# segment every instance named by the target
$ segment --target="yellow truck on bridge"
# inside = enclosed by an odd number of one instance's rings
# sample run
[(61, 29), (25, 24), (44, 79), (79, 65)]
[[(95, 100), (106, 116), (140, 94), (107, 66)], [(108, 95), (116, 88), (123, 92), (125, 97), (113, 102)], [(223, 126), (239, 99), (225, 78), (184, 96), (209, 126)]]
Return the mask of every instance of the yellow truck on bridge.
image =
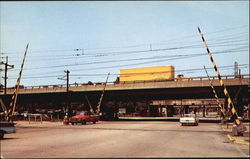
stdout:
[(143, 81), (155, 81), (166, 80), (173, 81), (175, 77), (175, 73), (174, 66), (168, 66), (166, 65), (164, 66), (147, 67), (141, 68), (123, 69), (120, 70), (120, 82), (126, 82)]

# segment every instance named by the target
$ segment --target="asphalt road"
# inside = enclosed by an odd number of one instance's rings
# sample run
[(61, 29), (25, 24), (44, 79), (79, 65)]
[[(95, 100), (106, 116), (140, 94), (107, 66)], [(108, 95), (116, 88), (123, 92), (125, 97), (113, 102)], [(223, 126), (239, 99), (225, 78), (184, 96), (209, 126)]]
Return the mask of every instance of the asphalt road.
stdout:
[(142, 121), (138, 122), (134, 121), (125, 121), (109, 122), (101, 121), (96, 124), (78, 125), (62, 125), (62, 123), (42, 123), (44, 124), (38, 123), (31, 125), (27, 124), (17, 124), (17, 133), (13, 134), (7, 134), (5, 139), (1, 141), (1, 156), (5, 158), (91, 158), (132, 158), (139, 157), (143, 158), (148, 157), (152, 158), (155, 157), (237, 157), (245, 157), (249, 156), (249, 147), (230, 143), (228, 138), (223, 134), (219, 124), (217, 123), (200, 123), (199, 126), (182, 126), (177, 122), (155, 121)]

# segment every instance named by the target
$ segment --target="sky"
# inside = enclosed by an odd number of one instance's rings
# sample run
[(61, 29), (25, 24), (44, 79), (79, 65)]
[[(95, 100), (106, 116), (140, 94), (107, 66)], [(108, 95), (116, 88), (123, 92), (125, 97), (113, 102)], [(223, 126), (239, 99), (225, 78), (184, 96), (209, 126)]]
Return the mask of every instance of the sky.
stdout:
[[(70, 70), (70, 83), (104, 82), (110, 72), (109, 82), (115, 81), (119, 74), (120, 69), (170, 65), (175, 66), (175, 75), (182, 74), (186, 77), (195, 77), (206, 76), (203, 66), (207, 67), (210, 76), (217, 76), (196, 27), (200, 27), (221, 75), (234, 75), (234, 62), (238, 63), (241, 74), (249, 74), (249, 1), (74, 1), (19, 1), (6, 2), (0, 1), (0, 36), (1, 40), (0, 55), (0, 61), (5, 62), (7, 55), (9, 65), (15, 65), (14, 69), (8, 69), (8, 88), (15, 85), (26, 46), (29, 42), (28, 50), (21, 81), (21, 85), (30, 86), (66, 84), (66, 81), (57, 78), (65, 78), (65, 70)], [(4, 68), (1, 64), (1, 77), (4, 76)], [(1, 85), (5, 80), (1, 79)]]

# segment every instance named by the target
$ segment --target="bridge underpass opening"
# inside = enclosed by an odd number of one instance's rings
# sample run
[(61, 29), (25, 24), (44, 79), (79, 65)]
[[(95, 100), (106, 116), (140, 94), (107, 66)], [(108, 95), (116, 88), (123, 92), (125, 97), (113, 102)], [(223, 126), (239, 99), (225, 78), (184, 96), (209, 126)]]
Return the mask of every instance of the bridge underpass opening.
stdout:
[[(220, 117), (220, 109), (219, 109), (215, 99), (177, 99), (155, 100), (142, 100), (135, 98), (126, 97), (120, 100), (120, 98), (111, 100), (111, 96), (105, 96), (101, 106), (101, 111), (103, 114), (103, 120), (114, 120), (120, 117), (179, 117), (186, 113), (197, 113), (201, 117)], [(47, 95), (40, 99), (33, 98), (30, 102), (26, 102), (20, 99), (17, 106), (17, 111), (20, 114), (27, 111), (30, 113), (39, 113), (47, 115), (51, 119), (55, 119), (59, 120), (63, 119), (64, 114), (63, 109), (67, 104), (64, 98), (56, 98), (52, 96), (48, 97)], [(90, 106), (82, 94), (81, 97), (75, 97), (73, 94), (70, 103), (74, 114), (78, 110), (90, 110)], [(99, 98), (99, 95), (92, 96), (88, 94), (88, 97), (92, 106), (96, 109), (97, 102)], [(240, 104), (245, 105), (250, 102), (247, 98), (243, 98), (240, 100)], [(224, 98), (220, 98), (220, 103), (223, 105), (227, 105)], [(240, 116), (244, 115), (243, 111)], [(245, 117), (249, 117), (249, 115)]]
[[(215, 116), (217, 105), (213, 102), (211, 105), (202, 103), (191, 102), (185, 103), (187, 100), (191, 101), (208, 100), (210, 99), (215, 101), (213, 94), (210, 87), (195, 87), (191, 88), (170, 88), (126, 90), (107, 90), (102, 101), (101, 110), (107, 116), (104, 118), (115, 119), (120, 116), (164, 116), (168, 117), (181, 115), (184, 111), (184, 105), (190, 106), (185, 110), (191, 113), (195, 106), (195, 111), (201, 113), (203, 117), (212, 113), (205, 113), (208, 111), (213, 110)], [(31, 113), (41, 113), (45, 114), (49, 112), (52, 114), (53, 118), (61, 119), (63, 116), (63, 109), (67, 103), (67, 96), (66, 92), (54, 92), (50, 93), (22, 94), (20, 94), (18, 98), (16, 111), (21, 114), (23, 111), (27, 111)], [(101, 91), (87, 91), (85, 92), (71, 92), (69, 104), (72, 106), (73, 111), (80, 110), (89, 110), (90, 108), (88, 103), (85, 98), (86, 94), (94, 110), (96, 107), (101, 95)], [(235, 98), (236, 108), (240, 116), (244, 115), (243, 108), (244, 105), (249, 106), (249, 95), (247, 86), (243, 85), (240, 90), (238, 86), (229, 86), (228, 89), (232, 98)], [(220, 87), (214, 87), (218, 91), (218, 95), (223, 105), (227, 105), (225, 102), (223, 91)], [(119, 113), (120, 108), (124, 108), (127, 113)], [(11, 95), (7, 95), (7, 103), (9, 103), (11, 99)], [(157, 103), (157, 101), (167, 101), (170, 103)]]
[[(220, 109), (217, 104), (215, 99), (200, 99), (196, 100), (192, 99), (187, 99), (183, 100), (158, 100), (145, 102), (150, 105), (145, 105), (141, 104), (141, 105), (138, 109), (138, 105), (136, 108), (136, 105), (132, 105), (133, 107), (132, 109), (131, 107), (131, 103), (128, 107), (124, 107), (124, 106), (119, 108), (119, 115), (117, 116), (126, 117), (179, 117), (184, 115), (182, 114), (194, 113), (198, 114), (201, 117), (220, 117)], [(224, 99), (221, 99), (222, 102), (224, 102)], [(135, 103), (139, 103), (141, 102), (137, 102)]]

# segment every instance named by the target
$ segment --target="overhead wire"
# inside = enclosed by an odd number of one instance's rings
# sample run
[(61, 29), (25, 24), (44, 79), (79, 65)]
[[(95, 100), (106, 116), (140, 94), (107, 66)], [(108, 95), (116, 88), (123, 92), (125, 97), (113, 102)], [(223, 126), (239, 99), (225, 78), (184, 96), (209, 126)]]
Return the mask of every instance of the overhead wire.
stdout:
[[(27, 70), (32, 70), (36, 69), (51, 68), (65, 67), (76, 66), (86, 65), (95, 64), (101, 64), (110, 63), (119, 62), (136, 61), (145, 60), (160, 59), (165, 58), (163, 59), (174, 58), (178, 58), (197, 55), (207, 55), (204, 53), (202, 53), (197, 54), (187, 54), (171, 55), (167, 55), (148, 57), (141, 58), (125, 59), (105, 60), (107, 61), (96, 61), (86, 62), (78, 64), (74, 64), (58, 65), (50, 66), (40, 67), (36, 67), (24, 69)], [(236, 52), (235, 49), (230, 49), (232, 50), (227, 50), (223, 51), (213, 52), (216, 54), (225, 53), (225, 51), (230, 52)], [(245, 49), (243, 50), (237, 50), (237, 52), (240, 51), (248, 51)], [(240, 48), (242, 48), (241, 46)]]
[[(183, 54), (173, 55), (157, 56), (141, 58), (125, 59), (110, 60), (102, 61), (97, 61), (87, 62), (79, 64), (74, 64), (60, 65), (48, 66), (42, 67), (26, 68), (25, 70), (43, 69), (44, 68), (54, 68), (63, 67), (78, 66), (83, 65), (100, 64), (110, 63), (119, 62), (133, 61), (148, 60), (156, 59), (169, 60), (176, 60), (184, 58), (190, 56), (188, 57), (201, 56), (206, 54), (204, 53), (199, 53), (197, 54)], [(248, 50), (243, 48), (245, 47), (238, 47), (236, 48), (230, 49), (214, 52), (216, 54), (226, 53), (230, 53), (242, 51), (246, 51)]]
[[(150, 49), (142, 50), (133, 51), (119, 52), (111, 52), (106, 55), (104, 54), (99, 53), (99, 55), (96, 54), (96, 56), (96, 57), (101, 56), (112, 56), (122, 54), (127, 54), (125, 55), (131, 54), (151, 52), (156, 52), (176, 50), (180, 49), (197, 48), (201, 48), (201, 46), (193, 45), (186, 45), (188, 46), (176, 47), (172, 47), (159, 49), (155, 49), (149, 50)], [(239, 44), (238, 42), (246, 41), (244, 40), (236, 40), (232, 41), (233, 40), (229, 41), (213, 43), (208, 44), (212, 47), (230, 46), (243, 45), (249, 45), (249, 43), (243, 43)], [(53, 58), (49, 58), (49, 60), (53, 60), (54, 61), (60, 59), (68, 60), (73, 59), (75, 59), (75, 57), (66, 57), (64, 58), (56, 58), (58, 59)], [(87, 57), (85, 56), (78, 56), (78, 59), (85, 58)], [(220, 44), (224, 44), (225, 45), (220, 45)], [(94, 56), (95, 56), (95, 55), (91, 55)]]
[[(199, 41), (193, 41), (195, 40), (185, 42), (183, 41), (174, 41), (173, 39), (166, 43), (162, 42), (147, 44), (133, 45), (121, 47), (113, 47), (85, 49), (86, 48), (78, 49), (68, 49), (48, 50), (32, 51), (33, 55), (27, 58), (33, 59), (36, 58), (41, 61), (30, 61), (35, 63), (39, 62), (46, 63), (52, 60), (57, 61), (61, 60), (63, 62), (74, 59), (82, 60), (88, 60), (88, 62), (84, 62), (72, 64), (56, 65), (51, 65), (47, 64), (47, 66), (37, 67), (34, 65), (31, 67), (25, 68), (25, 70), (31, 70), (51, 68), (56, 68), (71, 67), (85, 65), (100, 64), (122, 62), (149, 60), (132, 64), (123, 64), (103, 67), (91, 67), (92, 70), (106, 69), (111, 68), (117, 68), (129, 66), (141, 65), (160, 62), (172, 60), (177, 60), (202, 56), (207, 54), (180, 54), (176, 56), (172, 55), (159, 56), (149, 57), (145, 56), (141, 58), (129, 58), (120, 60), (116, 59), (115, 60), (93, 61), (89, 62), (88, 58), (92, 57), (96, 59), (97, 58), (107, 57), (112, 56), (110, 57), (121, 55), (125, 56), (138, 54), (142, 53), (146, 53), (159, 52), (159, 53), (167, 51), (177, 51), (183, 49), (193, 49), (200, 48), (204, 47), (196, 44), (201, 42)], [(249, 35), (249, 32), (231, 33), (231, 31), (229, 35), (220, 35), (216, 37), (210, 36), (207, 41), (212, 41), (209, 44), (210, 47), (222, 47), (226, 46), (229, 47), (240, 46), (237, 48), (231, 48), (232, 50), (222, 51), (212, 52), (215, 54), (229, 53), (233, 53), (249, 51), (249, 38), (242, 37), (245, 35)], [(60, 55), (54, 54), (50, 57), (39, 56), (35, 55), (45, 52), (69, 52), (74, 54)], [(91, 50), (97, 50), (120, 49), (131, 49), (134, 48), (134, 50), (126, 50), (122, 51), (118, 50), (116, 51), (86, 52), (84, 51)], [(52, 72), (46, 72), (47, 78), (52, 78), (54, 73), (59, 73), (60, 70)], [(224, 32), (238, 28), (245, 28), (241, 26), (242, 27), (233, 27), (225, 29), (224, 28)], [(82, 69), (72, 69), (72, 71), (80, 71), (89, 70), (90, 68)], [(181, 43), (186, 43), (186, 45), (178, 46), (169, 46), (170, 44), (174, 45), (180, 44)], [(210, 34), (221, 33), (221, 29), (220, 31), (210, 32)], [(168, 46), (169, 47), (160, 48), (156, 48), (160, 45)], [(13, 69), (8, 71), (16, 72), (19, 69)], [(178, 40), (182, 40), (186, 38), (184, 37), (182, 38), (175, 38)], [(30, 75), (34, 76), (34, 74), (30, 74), (27, 76), (27, 80)], [(147, 47), (146, 49), (138, 48), (139, 47)], [(83, 51), (84, 50), (83, 54), (79, 51)], [(74, 52), (79, 52), (78, 54)], [(193, 35), (189, 37), (193, 37)]]
[[(160, 62), (164, 61), (177, 60), (188, 58), (191, 58), (200, 56), (204, 56), (207, 54), (205, 53), (199, 53), (195, 54), (187, 54), (181, 55), (171, 56), (171, 58), (168, 56), (163, 56), (156, 58), (148, 57), (150, 58), (137, 58), (133, 59), (115, 60), (102, 61), (88, 62), (76, 65), (75, 66), (83, 65), (96, 64), (100, 64), (114, 62), (135, 61), (146, 60), (152, 60), (150, 61), (142, 62), (130, 64), (124, 64), (112, 66), (101, 67), (91, 68), (93, 70), (105, 69), (110, 68), (116, 68), (128, 66), (132, 66), (144, 64)], [(238, 48), (229, 49), (216, 52), (213, 52), (213, 54), (220, 54), (231, 53), (235, 53), (241, 51), (248, 51), (248, 49), (244, 49), (244, 47), (236, 47)], [(51, 72), (46, 72), (46, 74), (52, 74), (60, 72), (58, 71), (55, 71)], [(85, 70), (90, 70), (88, 69), (71, 69), (72, 71)], [(57, 66), (58, 67), (67, 67), (67, 65), (62, 65), (64, 66)], [(36, 69), (42, 69), (40, 68), (42, 67), (38, 68)], [(57, 67), (55, 66), (53, 66), (53, 67)], [(48, 68), (50, 68), (49, 66)]]
[[(90, 74), (71, 74), (70, 77), (76, 77), (85, 76), (83, 77), (90, 76), (107, 76), (107, 74), (99, 73), (95, 73)], [(122, 75), (131, 75), (148, 74), (153, 74), (162, 73), (171, 72), (173, 71), (163, 71), (159, 72), (154, 72), (138, 73), (127, 73)], [(23, 77), (23, 79), (30, 79), (39, 78), (43, 78), (58, 77), (62, 75), (52, 75), (50, 76), (35, 76), (27, 77)], [(173, 72), (183, 72), (181, 73), (185, 72), (194, 71), (200, 71), (204, 69), (202, 68), (192, 68), (194, 69), (190, 69), (174, 70)], [(221, 69), (227, 69), (232, 68), (235, 66), (233, 65), (225, 65), (227, 66), (223, 66), (217, 67)], [(248, 64), (241, 64), (237, 66), (240, 68), (245, 67), (250, 65)], [(116, 73), (112, 73), (109, 75), (119, 75), (119, 76), (122, 74)], [(213, 70), (213, 67), (208, 67), (210, 68), (206, 68), (209, 70)], [(13, 79), (15, 78), (10, 78)]]
[[(192, 38), (195, 37), (196, 34), (189, 35), (185, 36), (184, 36), (177, 38), (168, 39), (168, 40), (161, 42), (156, 42), (148, 44), (141, 44), (125, 46), (119, 46), (113, 47), (115, 46), (110, 47), (94, 48), (81, 48), (75, 49), (77, 48), (71, 49), (53, 49), (43, 50), (39, 50), (29, 51), (33, 54), (36, 53), (51, 52), (62, 52), (77, 51), (77, 50), (79, 51), (83, 49), (86, 50), (100, 50), (109, 49), (126, 48), (132, 48), (142, 46), (148, 46), (153, 44), (155, 45), (164, 43), (169, 42), (166, 44), (172, 43), (176, 40), (188, 38)], [(241, 25), (243, 26), (232, 27), (224, 29), (218, 30), (220, 31), (209, 32), (205, 32), (205, 34), (209, 34), (211, 35), (215, 33), (222, 33), (229, 30), (234, 30), (236, 29), (248, 27), (248, 25)], [(13, 54), (22, 53), (22, 51), (16, 51), (12, 52), (1, 52), (1, 54)], [(238, 35), (243, 33), (234, 33), (236, 34), (231, 34), (231, 36), (234, 35)], [(224, 36), (220, 36), (220, 37), (224, 37), (229, 35), (222, 35)], [(244, 32), (244, 33), (248, 33), (249, 34), (248, 32)]]
[[(56, 65), (41, 67), (25, 68), (25, 70), (39, 69), (46, 68), (54, 68), (61, 67), (76, 66), (90, 64), (96, 64), (107, 63), (114, 62), (131, 61), (144, 60), (148, 59), (165, 58), (178, 57), (189, 56), (193, 54), (178, 54), (176, 55), (165, 55), (157, 56), (142, 58), (125, 59), (114, 60), (98, 61), (90, 62), (86, 62), (79, 64), (72, 64)], [(225, 50), (224, 51), (231, 52), (233, 51), (231, 50), (241, 49), (245, 47), (243, 46), (241, 47), (233, 48)], [(223, 50), (222, 51), (216, 52), (219, 53), (223, 53)], [(246, 51), (244, 50), (237, 50), (240, 51)], [(16, 71), (14, 70), (16, 69), (12, 70), (10, 71)]]

